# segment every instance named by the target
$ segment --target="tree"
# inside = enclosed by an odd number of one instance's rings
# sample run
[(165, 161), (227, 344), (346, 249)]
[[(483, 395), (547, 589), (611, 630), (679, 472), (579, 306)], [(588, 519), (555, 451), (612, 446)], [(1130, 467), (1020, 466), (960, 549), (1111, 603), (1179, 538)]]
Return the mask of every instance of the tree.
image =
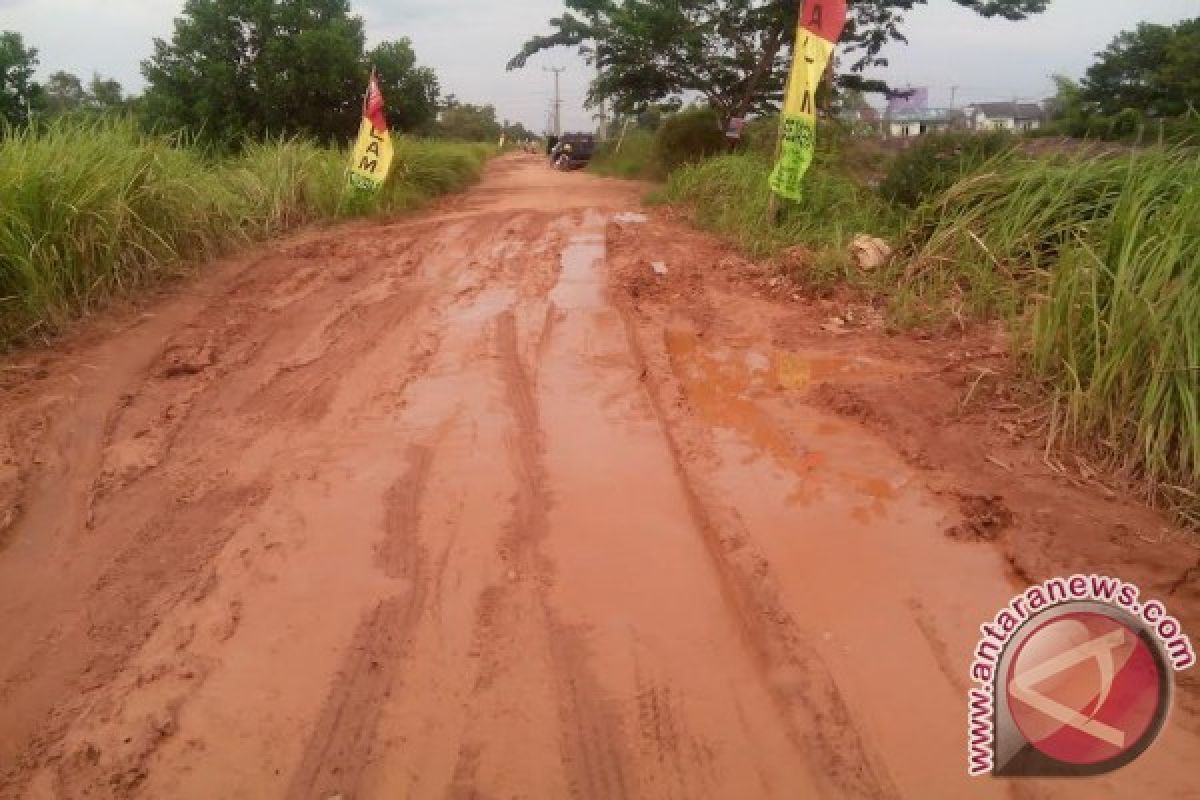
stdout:
[(82, 107), (86, 99), (86, 93), (80, 79), (74, 74), (61, 70), (52, 74), (47, 80), (44, 87), (47, 110), (51, 113), (59, 114), (73, 111)]
[(479, 141), (490, 142), (498, 140), (503, 129), (502, 125), (497, 121), (495, 108), (491, 105), (478, 106), (459, 102), (451, 96), (452, 105), (448, 105), (440, 112), (435, 131), (441, 137), (470, 141)]
[(26, 47), (21, 34), (9, 31), (0, 32), (0, 124), (22, 125), (28, 121), (30, 113), (42, 108), (44, 100), (43, 88), (32, 79), (38, 65), (37, 50), (31, 47)]
[(298, 133), (324, 138), (349, 136), (356, 127), (366, 75), (363, 54), (364, 35), (361, 19), (350, 15), (348, 0), (187, 0), (170, 42), (155, 39), (153, 56), (141, 65), (148, 84), (144, 108), (149, 115), (166, 125), (189, 128), (211, 141), (230, 142), (241, 138)]
[(529, 130), (521, 123), (517, 122), (515, 123), (505, 120), (502, 126), (502, 131), (507, 141), (523, 141), (532, 140), (540, 138), (537, 134)]
[(1056, 86), (1056, 95), (1046, 102), (1045, 110), (1057, 129), (1073, 137), (1082, 137), (1087, 135), (1090, 123), (1090, 114), (1085, 104), (1080, 84), (1068, 76), (1057, 74), (1051, 77)]
[(416, 66), (416, 56), (408, 37), (395, 41), (381, 43), (368, 53), (368, 60), (377, 70), (379, 82), (387, 105), (387, 117), (390, 126), (403, 131), (421, 130), (429, 126), (436, 116), (440, 89), (438, 78), (431, 68)]
[[(553, 32), (530, 39), (508, 65), (509, 69), (521, 68), (536, 53), (558, 46), (574, 46), (600, 70), (589, 91), (588, 103), (610, 100), (618, 112), (638, 111), (653, 103), (676, 99), (688, 92), (700, 93), (723, 118), (776, 109), (780, 99), (795, 36), (797, 0), (697, 0), (685, 4), (674, 0), (565, 0), (568, 11), (549, 21)], [(903, 13), (929, 0), (850, 0), (850, 17), (842, 40), (854, 60), (849, 73), (838, 78), (843, 88), (889, 93), (887, 83), (862, 77), (867, 68), (888, 66), (879, 53), (891, 41), (906, 41), (900, 31)], [(982, 15), (1017, 20), (1046, 9), (1050, 0), (952, 0)]]
[(1175, 34), (1168, 46), (1165, 59), (1159, 74), (1160, 79), (1168, 89), (1168, 104), (1174, 106), (1166, 112), (1182, 114), (1190, 110), (1200, 111), (1200, 17), (1177, 24), (1175, 28)]
[(1082, 100), (1103, 115), (1116, 115), (1128, 108), (1158, 117), (1183, 115), (1190, 107), (1200, 107), (1200, 17), (1171, 26), (1142, 24), (1134, 31), (1121, 32), (1103, 52), (1097, 54), (1098, 61), (1089, 69), (1082, 85)]
[(87, 103), (90, 108), (101, 112), (118, 110), (126, 106), (126, 102), (121, 84), (117, 80), (110, 78), (106, 79), (94, 73), (88, 89), (88, 96)]
[(862, 111), (870, 109), (871, 107), (866, 98), (865, 92), (860, 89), (848, 89), (842, 93), (839, 99), (839, 105), (841, 109), (852, 111)]

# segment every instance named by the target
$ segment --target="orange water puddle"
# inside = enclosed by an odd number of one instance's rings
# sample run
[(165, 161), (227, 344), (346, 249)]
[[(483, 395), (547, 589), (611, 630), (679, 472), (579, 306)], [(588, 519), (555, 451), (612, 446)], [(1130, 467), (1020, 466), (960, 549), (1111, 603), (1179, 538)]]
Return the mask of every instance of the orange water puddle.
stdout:
[[(713, 427), (735, 433), (756, 451), (770, 455), (779, 466), (801, 478), (832, 470), (826, 451), (841, 446), (846, 426), (811, 414), (812, 424), (801, 442), (796, 436), (802, 431), (784, 429), (760, 404), (766, 400), (796, 400), (814, 385), (825, 382), (879, 379), (898, 372), (897, 367), (862, 357), (854, 358), (817, 353), (805, 353), (739, 344), (709, 347), (694, 331), (679, 327), (666, 330), (665, 339), (672, 366), (694, 411)], [(867, 507), (856, 510), (859, 515), (879, 510), (878, 505), (891, 498), (906, 481), (842, 470), (837, 476), (872, 502)], [(791, 497), (798, 504), (815, 498), (812, 481), (800, 481)]]

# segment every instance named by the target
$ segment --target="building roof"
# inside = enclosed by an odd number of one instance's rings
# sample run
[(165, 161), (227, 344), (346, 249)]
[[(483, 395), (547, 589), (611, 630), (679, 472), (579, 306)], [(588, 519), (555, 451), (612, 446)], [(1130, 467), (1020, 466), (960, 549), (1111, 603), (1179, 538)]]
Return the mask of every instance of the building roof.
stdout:
[(957, 113), (955, 110), (942, 108), (924, 108), (918, 109), (892, 110), (886, 114), (886, 119), (891, 122), (951, 122)]
[(973, 108), (992, 119), (1002, 118), (1027, 119), (1040, 119), (1043, 115), (1043, 111), (1040, 105), (1029, 103), (993, 102), (973, 104)]

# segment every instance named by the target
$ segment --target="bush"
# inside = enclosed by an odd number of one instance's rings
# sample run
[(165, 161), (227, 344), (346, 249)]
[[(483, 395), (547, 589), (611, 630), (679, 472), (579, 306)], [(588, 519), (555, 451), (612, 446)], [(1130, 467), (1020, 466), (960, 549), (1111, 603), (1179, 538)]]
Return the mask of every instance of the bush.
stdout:
[(656, 134), (654, 151), (655, 160), (664, 173), (668, 174), (683, 165), (698, 162), (705, 158), (725, 152), (729, 147), (716, 112), (710, 109), (693, 108), (673, 115), (666, 119)]
[(1018, 321), (1019, 347), (1033, 376), (1045, 382), (1054, 396), (1051, 437), (1064, 444), (1098, 443), (1105, 461), (1146, 482), (1151, 494), (1176, 500), (1193, 523), (1200, 522), (1200, 275), (1200, 157), (1195, 150), (1154, 148), (1121, 157), (1077, 155), (1048, 161), (1009, 155), (999, 157), (916, 212), (894, 276), (903, 291), (937, 302), (950, 299), (974, 315), (1002, 314)]
[(1109, 137), (1113, 139), (1130, 139), (1139, 135), (1144, 124), (1144, 119), (1141, 113), (1137, 109), (1126, 108), (1109, 120)]
[(208, 258), (246, 241), (267, 237), (315, 220), (412, 208), (434, 195), (461, 188), (478, 176), (491, 147), (398, 138), (392, 175), (380, 191), (369, 196), (346, 191), (346, 154), (298, 138), (247, 144), (236, 157), (216, 161), (176, 138), (143, 133), (131, 120), (63, 120), (35, 130), (11, 131), (0, 139), (0, 348), (52, 333), (73, 316), (88, 311), (115, 294), (126, 294), (181, 271), (184, 263)]
[(1159, 135), (1158, 125), (1161, 125), (1161, 135), (1166, 142), (1196, 146), (1200, 144), (1200, 110), (1194, 110), (1185, 115), (1178, 117), (1159, 121), (1152, 130), (1154, 137)]
[[(777, 153), (780, 118), (776, 113), (747, 121), (740, 144), (743, 149), (757, 154), (761, 157), (772, 161)], [(817, 141), (823, 141), (819, 135)]]
[[(662, 177), (662, 171), (655, 159), (655, 136), (647, 130), (632, 128), (626, 132), (623, 140), (611, 139), (604, 142), (598, 147), (589, 165), (589, 170), (598, 174), (628, 179), (639, 179), (654, 180)], [(616, 150), (619, 140), (622, 148)]]
[(988, 159), (1014, 147), (1016, 142), (1011, 134), (997, 131), (985, 133), (952, 133), (927, 135), (893, 161), (880, 185), (880, 192), (887, 199), (908, 207), (914, 207), (943, 191), (963, 177), (973, 172)]
[(661, 199), (688, 207), (699, 225), (731, 237), (751, 256), (771, 255), (791, 246), (802, 244), (815, 250), (823, 247), (838, 255), (844, 254), (851, 239), (858, 233), (886, 236), (899, 228), (898, 219), (873, 192), (859, 185), (837, 166), (828, 153), (819, 151), (817, 160), (805, 180), (803, 200), (799, 203), (784, 203), (779, 225), (768, 224), (770, 161), (755, 152), (744, 152), (713, 158), (677, 169), (669, 178)]

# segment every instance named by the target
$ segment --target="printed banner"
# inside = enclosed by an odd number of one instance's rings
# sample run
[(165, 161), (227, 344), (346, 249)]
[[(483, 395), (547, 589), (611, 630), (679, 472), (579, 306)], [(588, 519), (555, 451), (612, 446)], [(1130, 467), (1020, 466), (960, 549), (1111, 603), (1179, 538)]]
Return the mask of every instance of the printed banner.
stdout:
[(782, 112), (782, 141), (778, 160), (770, 177), (770, 186), (773, 192), (787, 199), (800, 200), (803, 178), (813, 159), (816, 135), (815, 95), (845, 25), (847, 9), (847, 0), (806, 0), (801, 12), (794, 50), (794, 58)]
[(387, 178), (393, 157), (393, 148), (384, 111), (384, 100), (377, 81), (376, 72), (372, 71), (367, 93), (364, 99), (363, 116), (357, 141), (352, 151), (349, 183), (356, 188), (368, 191), (376, 191)]

